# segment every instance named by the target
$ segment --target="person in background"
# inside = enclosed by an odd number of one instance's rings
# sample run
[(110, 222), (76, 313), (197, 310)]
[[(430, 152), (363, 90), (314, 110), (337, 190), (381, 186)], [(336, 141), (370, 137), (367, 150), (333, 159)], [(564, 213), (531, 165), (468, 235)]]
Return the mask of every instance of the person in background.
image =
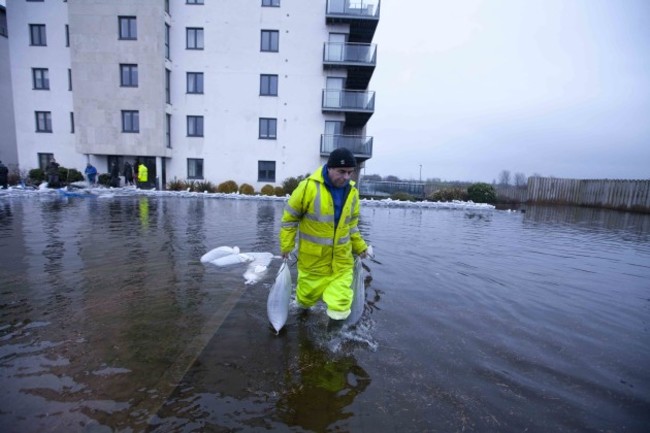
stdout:
[(96, 180), (97, 172), (96, 168), (88, 162), (84, 172), (87, 177), (87, 180), (90, 186), (94, 186), (96, 184)]
[(0, 160), (0, 188), (1, 186), (3, 190), (8, 188), (8, 169)]
[(360, 209), (359, 193), (351, 177), (355, 171), (356, 161), (351, 151), (345, 148), (336, 148), (330, 155), (326, 164), (319, 168), (310, 176), (299, 184), (290, 197), (284, 210), (280, 230), (280, 247), (282, 256), (286, 259), (295, 246), (296, 236), (298, 240), (298, 275), (296, 293), (296, 301), (302, 309), (309, 309), (321, 299), (327, 304), (327, 314), (330, 319), (330, 328), (339, 328), (350, 314), (353, 295), (352, 289), (354, 260), (353, 253), (365, 258), (367, 246), (358, 229), (358, 221)]
[(111, 162), (110, 177), (110, 185), (113, 187), (119, 187), (120, 185), (119, 170), (118, 166), (114, 161), (112, 164)]
[(124, 164), (123, 172), (125, 179), (125, 186), (128, 185), (134, 185), (133, 167), (132, 166), (127, 160)]
[(48, 186), (51, 188), (55, 188), (59, 186), (59, 165), (53, 157), (49, 162), (46, 169)]
[(137, 172), (138, 180), (138, 185), (140, 188), (145, 187), (148, 181), (148, 170), (145, 164), (141, 162), (138, 166), (138, 174)]

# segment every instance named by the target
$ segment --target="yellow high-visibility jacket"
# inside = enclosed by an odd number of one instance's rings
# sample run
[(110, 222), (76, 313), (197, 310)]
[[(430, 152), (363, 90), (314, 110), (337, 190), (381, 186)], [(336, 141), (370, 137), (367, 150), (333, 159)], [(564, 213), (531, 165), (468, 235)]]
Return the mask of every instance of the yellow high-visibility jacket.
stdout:
[(147, 182), (148, 180), (148, 170), (145, 164), (140, 164), (138, 167), (138, 181), (141, 182)]
[(349, 192), (345, 199), (338, 225), (335, 230), (334, 202), (325, 184), (321, 166), (313, 174), (299, 184), (290, 197), (284, 209), (280, 232), (280, 248), (282, 253), (289, 253), (295, 248), (296, 235), (298, 235), (298, 268), (313, 274), (328, 275), (353, 267), (354, 261), (352, 253), (359, 254), (366, 250), (367, 246), (358, 229), (359, 208), (359, 194), (354, 182), (350, 181)]

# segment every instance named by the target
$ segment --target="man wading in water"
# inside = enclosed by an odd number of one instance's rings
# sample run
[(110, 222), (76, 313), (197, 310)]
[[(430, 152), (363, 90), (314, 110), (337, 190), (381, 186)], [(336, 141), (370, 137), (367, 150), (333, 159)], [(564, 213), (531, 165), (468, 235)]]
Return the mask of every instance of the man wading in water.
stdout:
[(344, 320), (350, 315), (353, 292), (351, 288), (354, 262), (353, 253), (365, 258), (367, 246), (358, 229), (359, 207), (359, 194), (354, 182), (350, 179), (355, 170), (356, 161), (351, 151), (345, 148), (339, 148), (331, 152), (327, 164), (319, 168), (310, 176), (299, 184), (290, 197), (284, 210), (280, 232), (280, 247), (283, 258), (287, 258), (295, 246), (296, 235), (298, 235), (298, 276), (296, 292), (296, 299), (301, 308), (308, 309), (317, 303), (320, 298), (327, 304), (327, 314), (330, 319), (330, 329), (342, 326)]

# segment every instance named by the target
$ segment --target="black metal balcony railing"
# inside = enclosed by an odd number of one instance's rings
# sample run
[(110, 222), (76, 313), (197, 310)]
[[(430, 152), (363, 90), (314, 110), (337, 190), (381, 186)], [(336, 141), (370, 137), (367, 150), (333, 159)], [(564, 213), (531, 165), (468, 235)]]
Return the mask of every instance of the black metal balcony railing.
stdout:
[(376, 66), (376, 44), (354, 43), (344, 43), (326, 42), (324, 46), (324, 55), (323, 59), (325, 63), (347, 65), (353, 64), (358, 65)]
[(350, 2), (350, 0), (327, 0), (326, 14), (331, 15), (338, 15), (360, 17), (379, 19), (380, 4), (379, 0), (362, 1)]
[(370, 113), (374, 112), (375, 102), (375, 92), (373, 91), (336, 90), (328, 89), (323, 89), (322, 106), (323, 108), (333, 111), (347, 111), (366, 112)]
[(367, 159), (372, 157), (372, 153), (373, 137), (353, 135), (331, 135), (323, 134), (321, 137), (321, 156), (327, 156), (334, 150), (341, 147), (344, 147), (348, 149), (353, 153), (355, 157), (362, 159)]

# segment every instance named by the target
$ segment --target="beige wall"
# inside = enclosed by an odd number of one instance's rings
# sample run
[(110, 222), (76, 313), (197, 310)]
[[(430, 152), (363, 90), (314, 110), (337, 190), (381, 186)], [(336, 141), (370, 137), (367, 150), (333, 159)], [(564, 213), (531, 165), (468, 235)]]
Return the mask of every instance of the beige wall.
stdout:
[[(164, 8), (162, 0), (114, 0), (110, 1), (69, 1), (68, 16), (71, 33), (71, 63), (73, 74), (74, 109), (77, 123), (76, 140), (76, 150), (81, 153), (98, 154), (168, 156), (164, 141), (165, 99), (164, 48)], [(137, 16), (137, 40), (119, 40), (118, 16)], [(119, 64), (138, 64), (139, 87), (121, 87)], [(122, 110), (139, 110), (139, 133), (122, 133)]]

